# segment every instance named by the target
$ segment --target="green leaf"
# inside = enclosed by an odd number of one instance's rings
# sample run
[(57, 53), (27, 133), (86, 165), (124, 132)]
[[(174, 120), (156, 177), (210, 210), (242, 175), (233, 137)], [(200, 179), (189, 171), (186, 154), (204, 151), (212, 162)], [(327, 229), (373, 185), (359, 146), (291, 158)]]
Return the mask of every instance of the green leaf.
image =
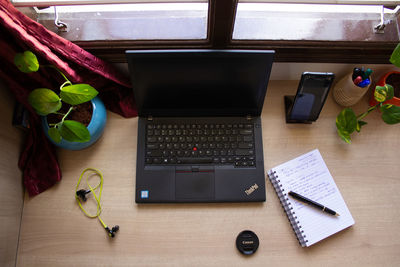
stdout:
[(336, 124), (337, 128), (341, 130), (350, 134), (356, 130), (357, 124), (357, 118), (354, 112), (351, 108), (344, 108), (339, 114), (336, 119)]
[(36, 72), (39, 68), (39, 64), (36, 56), (30, 51), (26, 51), (23, 53), (17, 53), (14, 58), (14, 63), (20, 71), (25, 73)]
[(63, 138), (68, 141), (73, 142), (86, 142), (90, 141), (90, 134), (87, 128), (81, 123), (76, 121), (70, 120), (65, 120), (62, 124), (60, 128), (60, 133), (62, 137)]
[(61, 100), (58, 95), (51, 90), (49, 89), (43, 88), (39, 88), (34, 90), (30, 93), (28, 97), (28, 101), (30, 104), (36, 111), (39, 115), (43, 115), (44, 116), (57, 111), (61, 108), (62, 102), (61, 104)]
[(350, 136), (350, 134), (354, 132), (357, 128), (358, 125), (357, 118), (354, 112), (351, 108), (344, 108), (339, 114), (336, 119), (336, 123), (338, 135), (347, 143), (351, 143)]
[(338, 134), (341, 138), (341, 139), (350, 144), (351, 144), (351, 140), (350, 135), (348, 132), (337, 129)]
[(400, 44), (398, 44), (392, 53), (390, 58), (390, 62), (395, 65), (395, 66), (400, 67)]
[(376, 86), (374, 94), (375, 100), (378, 102), (383, 102), (387, 100), (392, 99), (394, 96), (394, 90), (392, 86), (388, 84), (385, 84), (385, 86)]
[(380, 108), (380, 110), (382, 113), (382, 118), (385, 123), (390, 124), (395, 124), (400, 122), (400, 107), (394, 105), (386, 104)]
[(48, 134), (53, 141), (57, 143), (60, 143), (62, 138), (59, 131), (56, 127), (51, 127), (53, 128), (49, 128), (48, 133)]
[(359, 132), (360, 132), (362, 126), (367, 124), (367, 122), (362, 121), (358, 121), (356, 129), (358, 133)]
[(87, 84), (76, 84), (74, 85), (66, 86), (62, 88), (61, 87), (61, 91), (60, 95), (62, 100), (67, 103), (71, 105), (76, 105), (89, 101), (95, 97), (98, 93), (98, 91), (91, 86)]
[(385, 84), (386, 92), (387, 90), (387, 95), (386, 100), (390, 100), (391, 99), (394, 97), (394, 90), (393, 86), (389, 84)]

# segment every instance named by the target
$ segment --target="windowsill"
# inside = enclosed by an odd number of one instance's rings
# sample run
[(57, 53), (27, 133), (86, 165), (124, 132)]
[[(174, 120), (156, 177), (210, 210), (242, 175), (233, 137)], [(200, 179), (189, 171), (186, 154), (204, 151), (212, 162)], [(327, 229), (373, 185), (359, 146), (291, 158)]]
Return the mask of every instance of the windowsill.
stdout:
[[(392, 52), (398, 42), (387, 42), (383, 43), (375, 42), (340, 42), (292, 41), (251, 41), (247, 42), (233, 42), (227, 49), (271, 49), (276, 51), (274, 62), (304, 62), (327, 63), (352, 63), (375, 64), (390, 64), (389, 59)], [(78, 41), (74, 43), (93, 54), (105, 60), (116, 63), (126, 63), (125, 50), (134, 49), (165, 49), (174, 48), (179, 49), (202, 48), (212, 48), (208, 42), (194, 41), (188, 41), (184, 43), (177, 41), (170, 40), (170, 41)]]

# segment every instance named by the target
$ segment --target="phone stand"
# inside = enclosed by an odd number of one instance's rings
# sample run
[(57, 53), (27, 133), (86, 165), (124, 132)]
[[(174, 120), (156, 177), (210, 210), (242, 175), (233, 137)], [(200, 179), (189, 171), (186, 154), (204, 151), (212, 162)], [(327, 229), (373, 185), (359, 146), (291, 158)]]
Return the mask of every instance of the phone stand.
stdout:
[(310, 124), (313, 122), (309, 120), (299, 119), (292, 119), (291, 116), (292, 109), (295, 96), (291, 95), (292, 96), (285, 95), (284, 98), (285, 111), (286, 123), (299, 123)]

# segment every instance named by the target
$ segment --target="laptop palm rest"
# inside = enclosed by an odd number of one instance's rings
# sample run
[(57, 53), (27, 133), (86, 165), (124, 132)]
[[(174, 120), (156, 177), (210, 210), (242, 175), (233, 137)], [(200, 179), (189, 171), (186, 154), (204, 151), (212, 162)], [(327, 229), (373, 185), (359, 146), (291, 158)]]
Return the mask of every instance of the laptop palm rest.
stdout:
[(175, 184), (176, 200), (197, 200), (208, 199), (210, 200), (215, 198), (215, 171), (213, 166), (183, 166), (181, 167), (176, 167), (175, 176)]

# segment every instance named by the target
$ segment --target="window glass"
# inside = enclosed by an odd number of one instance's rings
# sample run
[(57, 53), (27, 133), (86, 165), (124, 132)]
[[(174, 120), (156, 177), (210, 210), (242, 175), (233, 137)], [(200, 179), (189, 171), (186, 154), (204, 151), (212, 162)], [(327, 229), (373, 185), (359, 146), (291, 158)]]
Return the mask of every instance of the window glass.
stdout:
[[(233, 40), (299, 40), (322, 41), (385, 41), (386, 36), (394, 34), (398, 37), (398, 33), (394, 24), (385, 28), (385, 36), (374, 33), (374, 27), (380, 22), (382, 6), (355, 5), (302, 4), (247, 3), (243, 3), (239, 2), (238, 4), (233, 34)], [(389, 9), (385, 9), (386, 16), (392, 15), (393, 11)]]
[[(57, 32), (61, 35), (72, 41), (115, 40), (158, 40), (181, 39), (207, 39), (208, 2), (203, 3), (163, 3), (129, 4), (95, 5), (61, 6), (57, 7), (57, 11), (59, 20), (68, 24), (67, 32)], [(58, 31), (54, 24), (54, 6), (49, 8), (37, 10), (38, 14), (38, 21), (51, 30)]]

